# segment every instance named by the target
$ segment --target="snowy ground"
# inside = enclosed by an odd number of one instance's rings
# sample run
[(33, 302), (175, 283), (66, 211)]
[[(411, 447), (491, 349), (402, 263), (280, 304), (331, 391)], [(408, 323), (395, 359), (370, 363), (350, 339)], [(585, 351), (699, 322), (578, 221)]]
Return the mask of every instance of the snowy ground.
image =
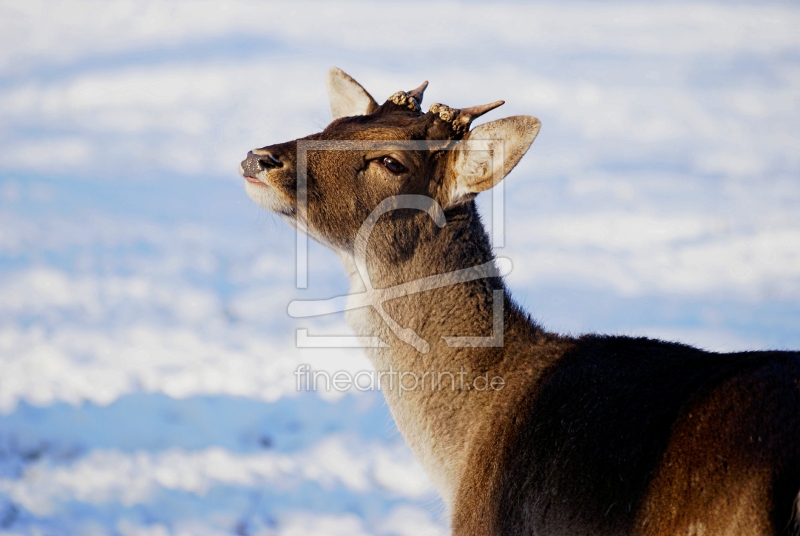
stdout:
[(508, 103), (486, 120), (517, 113), (537, 114), (544, 126), (530, 153), (505, 182), (505, 247), (497, 252), (515, 263), (509, 280), (516, 297), (549, 329), (578, 333), (590, 331), (659, 336), (719, 351), (800, 347), (800, 8), (790, 3), (567, 2), (497, 4), (438, 2), (371, 3), (119, 2), (0, 2), (0, 534), (439, 535), (446, 527), (440, 504), (394, 428), (380, 393), (297, 393), (293, 373), (300, 362), (331, 370), (361, 370), (369, 366), (358, 350), (295, 349), (295, 330), (347, 334), (342, 317), (297, 321), (285, 314), (289, 300), (343, 294), (348, 286), (334, 256), (312, 244), (309, 289), (294, 289), (294, 233), (248, 201), (235, 168), (248, 149), (316, 132), (328, 122), (325, 71), (335, 64), (359, 79), (378, 99), (431, 80), (425, 101), (464, 106), (504, 99)]

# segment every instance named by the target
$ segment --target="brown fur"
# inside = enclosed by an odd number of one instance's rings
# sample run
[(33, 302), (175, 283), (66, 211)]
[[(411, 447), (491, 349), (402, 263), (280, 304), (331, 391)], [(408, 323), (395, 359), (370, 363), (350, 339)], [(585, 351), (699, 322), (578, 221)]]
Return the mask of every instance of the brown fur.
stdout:
[[(725, 534), (768, 533), (789, 528), (777, 524), (792, 517), (791, 507), (797, 494), (796, 484), (790, 484), (788, 491), (780, 488), (785, 486), (780, 475), (795, 483), (800, 467), (785, 467), (787, 460), (797, 460), (800, 446), (796, 429), (793, 425), (800, 402), (796, 380), (796, 373), (784, 376), (782, 368), (770, 363), (761, 368), (730, 379), (688, 408), (674, 429), (670, 445), (661, 462), (639, 517), (640, 532), (647, 535), (670, 534)], [(772, 504), (776, 496), (781, 504)]]
[[(800, 354), (785, 352), (716, 355), (678, 344), (621, 337), (564, 337), (544, 331), (511, 300), (497, 271), (486, 277), (398, 297), (382, 305), (402, 328), (410, 328), (431, 347), (422, 353), (402, 340), (371, 306), (350, 310), (346, 316), (357, 335), (382, 338), (390, 347), (366, 349), (377, 371), (407, 371), (423, 378), (437, 372), (467, 370), (469, 380), (483, 375), (503, 378), (503, 389), (419, 389), (403, 392), (383, 378), (382, 387), (397, 425), (451, 510), (454, 535), (498, 534), (771, 534), (796, 532), (796, 502), (800, 485)], [(425, 87), (397, 93), (381, 106), (349, 76), (334, 68), (327, 81), (335, 120), (322, 132), (300, 140), (253, 150), (241, 166), (251, 198), (339, 253), (356, 295), (365, 290), (355, 259), (357, 230), (370, 214), (386, 197), (414, 194), (433, 199), (444, 212), (447, 224), (440, 228), (427, 213), (412, 209), (393, 210), (378, 219), (366, 249), (366, 266), (372, 287), (380, 289), (493, 262), (491, 247), (474, 205), (475, 194), (491, 187), (511, 170), (529, 147), (539, 129), (538, 119), (522, 116), (503, 119), (469, 130), (472, 119), (503, 102), (460, 110), (436, 104), (428, 114), (418, 110)], [(493, 333), (494, 292), (503, 290), (503, 347), (450, 347), (443, 337), (487, 337)], [(298, 141), (322, 141), (345, 150), (311, 150), (307, 156), (307, 211), (297, 205)], [(438, 140), (443, 150), (404, 150), (392, 142)], [(347, 149), (348, 139), (387, 142), (367, 149)], [(499, 174), (492, 171), (488, 153), (503, 155)], [(390, 171), (385, 156), (403, 165), (406, 171)], [(483, 138), (483, 152), (467, 144)]]

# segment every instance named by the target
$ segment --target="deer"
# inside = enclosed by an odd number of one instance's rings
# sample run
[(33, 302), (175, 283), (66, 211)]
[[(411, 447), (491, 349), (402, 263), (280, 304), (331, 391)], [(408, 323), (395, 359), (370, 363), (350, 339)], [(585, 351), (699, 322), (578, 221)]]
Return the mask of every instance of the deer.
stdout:
[[(472, 126), (473, 121), (504, 103), (458, 108), (436, 103), (423, 113), (421, 106), (427, 82), (412, 90), (396, 92), (380, 105), (358, 82), (336, 67), (327, 76), (332, 122), (320, 133), (251, 150), (239, 166), (250, 199), (337, 254), (351, 282), (345, 318), (357, 336), (382, 342), (363, 348), (380, 377), (380, 386), (397, 427), (442, 499), (453, 535), (733, 535), (800, 534), (800, 351), (709, 352), (684, 344), (642, 337), (590, 334), (575, 336), (549, 332), (512, 300), (476, 205), (476, 196), (498, 184), (518, 163), (539, 133), (541, 122), (533, 116), (512, 116)], [(392, 371), (414, 374), (415, 389), (393, 380)]]

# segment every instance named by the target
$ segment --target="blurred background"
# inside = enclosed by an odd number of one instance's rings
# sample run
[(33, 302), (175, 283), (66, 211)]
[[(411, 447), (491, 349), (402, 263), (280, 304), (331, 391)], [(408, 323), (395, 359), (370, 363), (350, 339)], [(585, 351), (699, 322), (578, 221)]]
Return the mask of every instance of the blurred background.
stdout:
[(247, 199), (236, 167), (248, 150), (320, 131), (330, 119), (323, 77), (335, 64), (360, 81), (379, 100), (430, 79), (425, 101), (461, 107), (503, 99), (508, 103), (482, 121), (519, 113), (538, 116), (544, 127), (528, 155), (505, 181), (505, 245), (496, 252), (514, 261), (509, 283), (516, 298), (550, 330), (645, 335), (690, 343), (715, 351), (800, 348), (800, 6), (787, 2), (450, 2), (147, 2), (9, 1), (0, 2), (0, 533), (50, 535), (428, 535), (446, 531), (441, 505), (399, 436), (379, 393), (297, 392), (293, 373), (300, 362), (331, 371), (369, 368), (360, 351), (296, 349), (295, 329), (305, 327), (313, 335), (349, 333), (341, 315), (308, 320), (289, 319), (285, 307), (294, 298), (324, 298), (348, 292), (345, 275), (334, 255), (312, 244), (308, 290), (294, 289), (294, 231)]

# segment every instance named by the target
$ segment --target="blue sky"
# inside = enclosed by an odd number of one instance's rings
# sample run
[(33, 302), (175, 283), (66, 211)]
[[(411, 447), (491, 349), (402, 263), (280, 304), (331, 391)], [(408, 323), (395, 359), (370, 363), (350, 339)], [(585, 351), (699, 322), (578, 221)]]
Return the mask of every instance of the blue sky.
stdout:
[(315, 334), (348, 334), (343, 317), (293, 320), (285, 312), (291, 299), (329, 297), (347, 292), (347, 282), (335, 256), (312, 244), (309, 289), (294, 288), (294, 232), (248, 200), (236, 169), (247, 150), (317, 132), (329, 121), (323, 77), (334, 64), (358, 79), (378, 100), (429, 79), (426, 101), (461, 107), (503, 99), (507, 103), (484, 120), (529, 113), (542, 119), (542, 131), (528, 154), (505, 181), (505, 245), (496, 252), (514, 262), (508, 281), (514, 295), (546, 328), (569, 333), (600, 332), (661, 337), (720, 351), (800, 347), (800, 10), (793, 3), (569, 2), (536, 3), (192, 2), (0, 2), (0, 532), (12, 534), (437, 534), (443, 530), (440, 506), (395, 430), (379, 393), (297, 393), (293, 373), (300, 362), (328, 370), (362, 370), (370, 365), (358, 350), (295, 349), (295, 328), (307, 328)]

